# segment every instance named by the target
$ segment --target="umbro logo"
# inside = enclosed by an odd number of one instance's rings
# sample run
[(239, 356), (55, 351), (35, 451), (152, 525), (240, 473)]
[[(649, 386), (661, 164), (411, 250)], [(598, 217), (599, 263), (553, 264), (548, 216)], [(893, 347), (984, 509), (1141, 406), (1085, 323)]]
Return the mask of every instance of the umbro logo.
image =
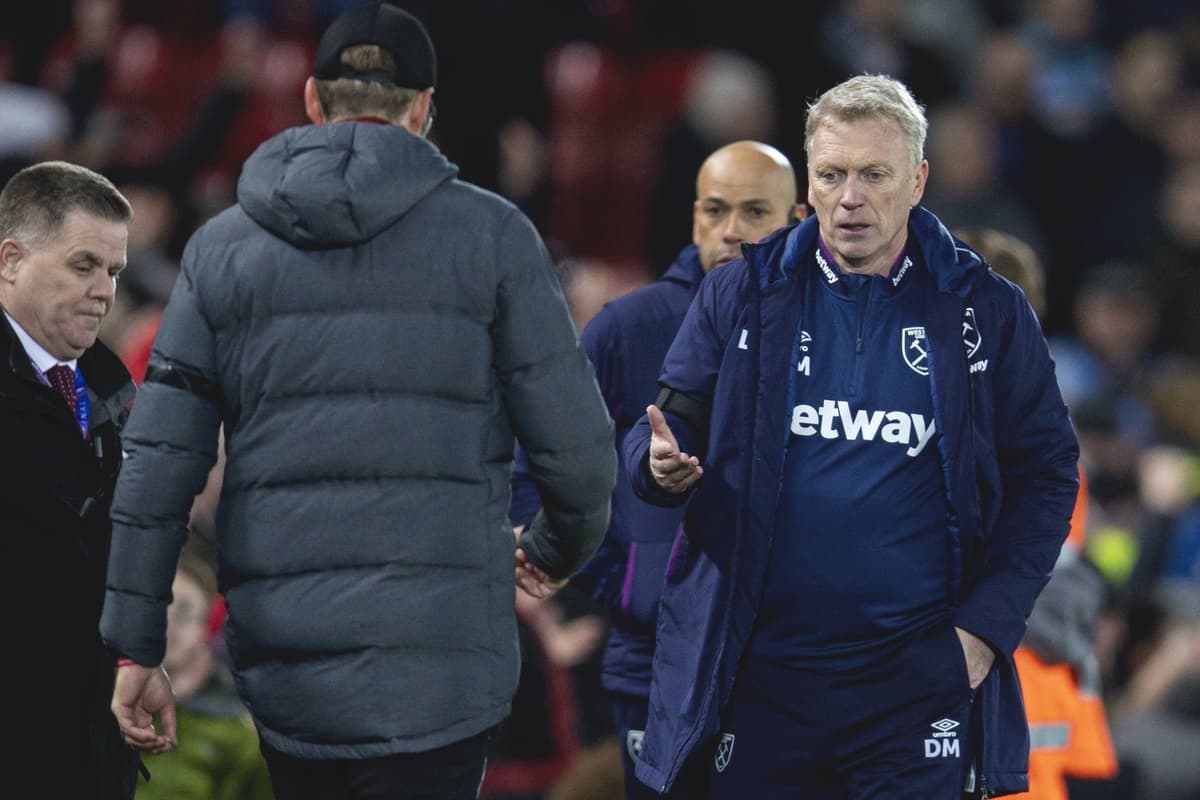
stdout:
[(959, 726), (959, 722), (947, 718), (931, 723), (931, 727), (939, 731), (944, 732), (950, 731)]

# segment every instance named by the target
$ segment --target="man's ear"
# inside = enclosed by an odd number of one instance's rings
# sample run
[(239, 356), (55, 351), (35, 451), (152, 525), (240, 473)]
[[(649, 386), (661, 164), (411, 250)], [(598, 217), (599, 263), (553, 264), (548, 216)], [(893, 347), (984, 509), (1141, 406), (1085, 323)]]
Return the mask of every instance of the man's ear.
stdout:
[(411, 104), (404, 125), (411, 131), (421, 136), (426, 136), (433, 123), (432, 97), (434, 89), (431, 87), (418, 93)]
[(316, 85), (316, 79), (310, 76), (306, 81), (304, 88), (304, 103), (306, 115), (313, 124), (322, 124), (327, 121), (319, 100)]
[(26, 253), (20, 242), (11, 237), (0, 242), (0, 279), (10, 283), (14, 280), (21, 261)]

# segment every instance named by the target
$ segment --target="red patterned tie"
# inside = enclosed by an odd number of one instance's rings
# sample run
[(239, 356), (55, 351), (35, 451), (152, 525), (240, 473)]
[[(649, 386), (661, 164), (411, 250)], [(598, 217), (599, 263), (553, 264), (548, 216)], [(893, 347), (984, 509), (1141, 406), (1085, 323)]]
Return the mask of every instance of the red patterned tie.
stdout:
[(74, 373), (70, 367), (65, 365), (56, 365), (44, 373), (51, 384), (63, 397), (71, 411), (73, 418), (77, 413)]

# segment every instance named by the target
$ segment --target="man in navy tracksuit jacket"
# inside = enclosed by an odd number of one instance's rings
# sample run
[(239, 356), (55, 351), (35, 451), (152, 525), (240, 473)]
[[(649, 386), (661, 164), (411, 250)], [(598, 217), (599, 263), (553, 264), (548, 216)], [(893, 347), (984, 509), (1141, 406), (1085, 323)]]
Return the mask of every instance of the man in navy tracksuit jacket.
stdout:
[(962, 791), (991, 796), (1025, 790), (1028, 736), (1012, 655), (1065, 537), (1076, 490), (1077, 445), (1036, 318), (1020, 292), (918, 205), (926, 177), (924, 115), (904, 86), (888, 78), (863, 75), (829, 90), (810, 110), (806, 139), (813, 220), (744, 249), (745, 256), (705, 281), (663, 365), (661, 397), (623, 441), (627, 472), (639, 496), (668, 507), (688, 501), (683, 551), (671, 570), (660, 611), (648, 724), (637, 776), (658, 790), (707, 778), (713, 797), (958, 800)]
[[(755, 241), (792, 221), (797, 209), (794, 171), (785, 156), (765, 144), (745, 141), (723, 146), (708, 157), (698, 172), (694, 210), (693, 244), (684, 248), (660, 281), (608, 303), (584, 329), (580, 341), (591, 360), (615, 426), (617, 447), (659, 390), (657, 379), (665, 356), (705, 274), (741, 255), (741, 243)], [(602, 547), (575, 583), (584, 584), (611, 609), (611, 625), (603, 658), (602, 684), (609, 694), (625, 763), (627, 796), (651, 798), (659, 796), (634, 778), (633, 767), (646, 722), (655, 626), (663, 580), (683, 516), (683, 508), (662, 508), (637, 500), (628, 481), (619, 476), (613, 498), (611, 524)], [(514, 523), (524, 522), (536, 513), (536, 493), (531, 491), (523, 455), (518, 452), (512, 512)]]

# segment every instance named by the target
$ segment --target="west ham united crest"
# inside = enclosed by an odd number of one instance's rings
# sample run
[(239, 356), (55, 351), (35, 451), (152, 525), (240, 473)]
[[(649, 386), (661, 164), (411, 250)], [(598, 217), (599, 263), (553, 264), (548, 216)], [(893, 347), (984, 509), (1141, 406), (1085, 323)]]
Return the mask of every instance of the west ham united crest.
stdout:
[(726, 733), (721, 735), (720, 739), (717, 745), (715, 760), (715, 766), (718, 772), (723, 772), (730, 763), (734, 746), (735, 738), (733, 734)]
[(962, 329), (963, 331), (963, 341), (967, 357), (972, 358), (978, 350), (981, 344), (981, 335), (978, 328), (973, 307), (967, 307), (964, 312)]
[(927, 376), (929, 372), (929, 362), (925, 328), (922, 326), (904, 327), (901, 332), (901, 347), (903, 359), (908, 366), (920, 375)]
[(627, 752), (631, 760), (637, 761), (641, 754), (644, 737), (644, 731), (631, 729), (627, 733), (626, 742)]

